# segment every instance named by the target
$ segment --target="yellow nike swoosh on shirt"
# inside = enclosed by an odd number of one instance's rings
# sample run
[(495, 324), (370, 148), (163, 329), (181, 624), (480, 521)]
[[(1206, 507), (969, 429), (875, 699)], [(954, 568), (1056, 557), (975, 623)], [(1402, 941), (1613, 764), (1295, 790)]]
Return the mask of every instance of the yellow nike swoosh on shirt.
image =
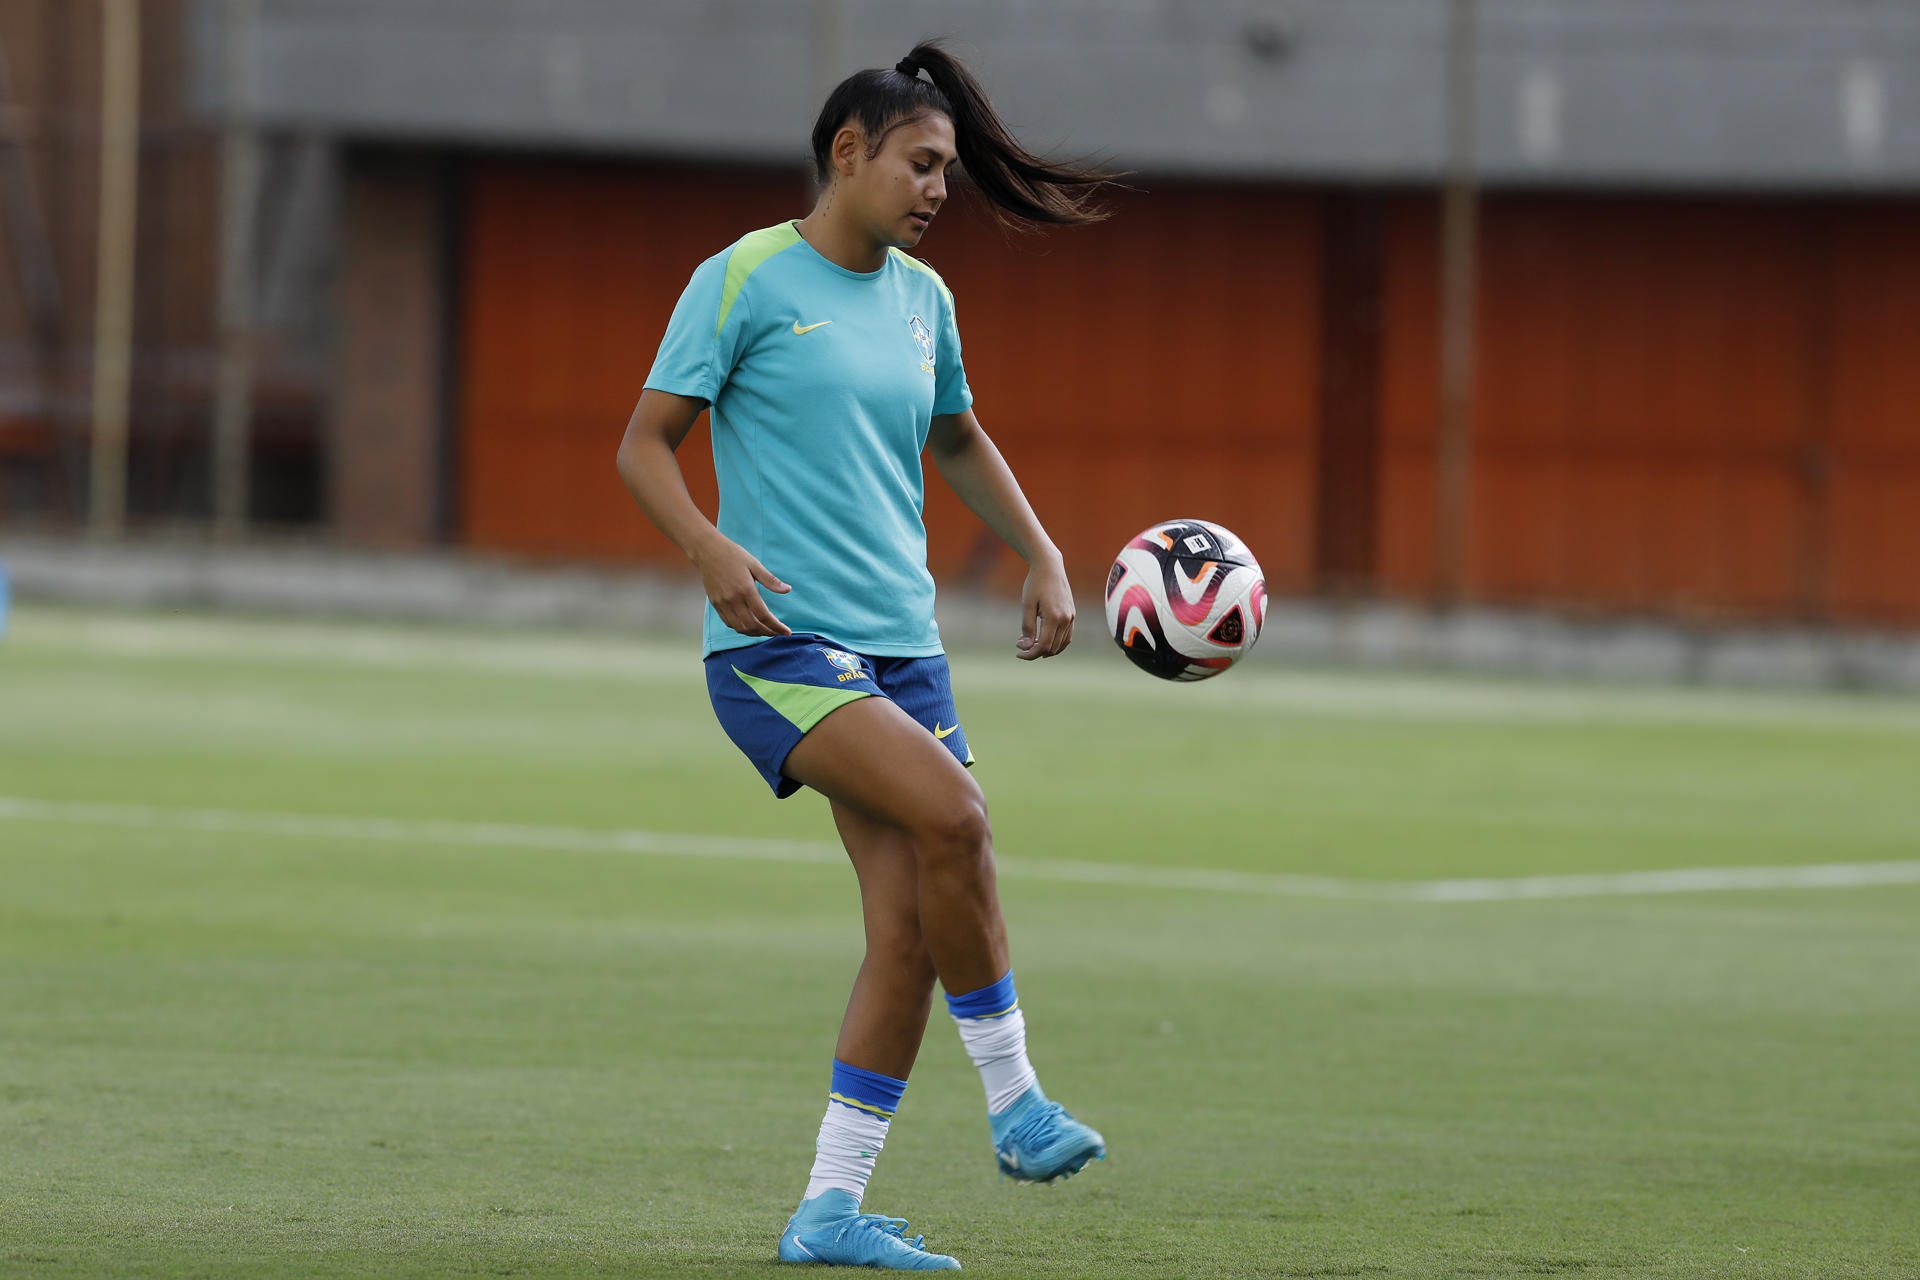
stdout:
[(802, 335), (818, 328), (833, 323), (829, 320), (804, 326), (795, 321), (792, 328), (795, 335)]
[(943, 739), (953, 733), (960, 727), (957, 723), (953, 726), (941, 729), (937, 720), (936, 725), (933, 731), (934, 735), (937, 739)]

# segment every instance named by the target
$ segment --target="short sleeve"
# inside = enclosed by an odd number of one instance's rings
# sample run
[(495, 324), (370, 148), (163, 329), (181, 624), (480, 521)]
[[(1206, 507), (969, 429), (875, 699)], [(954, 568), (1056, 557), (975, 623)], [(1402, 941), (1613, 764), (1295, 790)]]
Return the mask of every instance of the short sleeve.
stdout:
[(937, 367), (933, 416), (960, 414), (972, 405), (973, 397), (965, 375), (961, 345), (951, 295), (942, 290), (941, 329), (937, 339)]
[(750, 314), (745, 296), (738, 297), (724, 318), (720, 312), (728, 256), (723, 254), (698, 266), (677, 303), (644, 387), (714, 402), (737, 361)]

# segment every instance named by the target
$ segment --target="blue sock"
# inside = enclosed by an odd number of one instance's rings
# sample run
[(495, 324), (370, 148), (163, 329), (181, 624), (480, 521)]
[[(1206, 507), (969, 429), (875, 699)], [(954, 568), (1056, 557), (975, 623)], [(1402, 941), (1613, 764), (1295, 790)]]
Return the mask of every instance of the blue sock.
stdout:
[(1014, 1011), (1019, 1006), (1012, 971), (1007, 974), (989, 986), (961, 995), (947, 993), (945, 998), (951, 1015), (957, 1019), (990, 1019), (1002, 1017)]
[(849, 1192), (858, 1206), (908, 1082), (846, 1064), (836, 1058), (833, 1062), (828, 1105), (817, 1138), (816, 1157), (803, 1200), (812, 1200), (830, 1187)]
[(1012, 971), (986, 988), (958, 995), (946, 994), (947, 1003), (967, 1052), (980, 1073), (990, 1114), (1003, 1112), (1028, 1091), (1038, 1087), (1037, 1075), (1027, 1056), (1025, 1020), (1015, 988)]

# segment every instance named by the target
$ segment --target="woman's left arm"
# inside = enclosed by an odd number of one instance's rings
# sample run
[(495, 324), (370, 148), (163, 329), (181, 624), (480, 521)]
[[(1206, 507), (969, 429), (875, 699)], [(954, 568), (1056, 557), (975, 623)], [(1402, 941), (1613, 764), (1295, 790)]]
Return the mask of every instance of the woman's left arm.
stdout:
[(927, 447), (941, 475), (962, 501), (1030, 566), (1022, 596), (1023, 621), (1017, 656), (1028, 660), (1056, 655), (1071, 643), (1075, 607), (1061, 555), (1041, 525), (1006, 462), (970, 408), (957, 414), (933, 416)]

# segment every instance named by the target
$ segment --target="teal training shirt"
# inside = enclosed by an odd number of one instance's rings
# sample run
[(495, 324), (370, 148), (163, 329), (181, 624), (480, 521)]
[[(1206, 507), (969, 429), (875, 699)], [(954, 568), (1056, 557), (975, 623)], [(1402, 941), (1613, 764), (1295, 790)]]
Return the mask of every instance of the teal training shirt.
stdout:
[[(882, 656), (925, 656), (943, 652), (934, 615), (935, 587), (927, 566), (921, 457), (933, 415), (959, 413), (971, 405), (950, 293), (934, 270), (896, 249), (876, 273), (850, 272), (819, 255), (789, 222), (751, 233), (697, 268), (678, 303), (644, 386), (709, 402), (720, 503), (718, 527), (793, 589), (787, 596), (761, 591), (773, 614), (793, 630), (818, 633), (855, 652)], [(730, 629), (707, 603), (703, 637), (705, 654), (760, 642)]]

